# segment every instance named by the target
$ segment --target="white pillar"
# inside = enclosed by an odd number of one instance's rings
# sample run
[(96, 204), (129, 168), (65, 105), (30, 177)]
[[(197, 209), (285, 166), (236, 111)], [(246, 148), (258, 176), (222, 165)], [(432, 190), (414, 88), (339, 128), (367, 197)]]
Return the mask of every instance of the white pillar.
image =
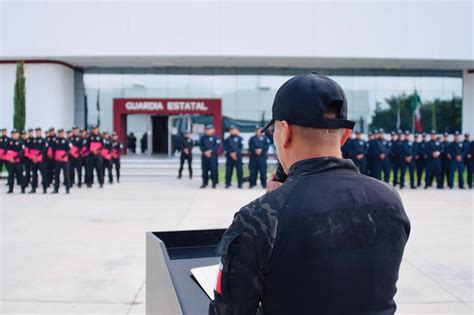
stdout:
[(474, 72), (471, 70), (470, 74), (467, 69), (465, 70), (463, 76), (463, 93), (462, 116), (462, 128), (463, 132), (468, 132), (474, 135)]
[[(44, 129), (52, 126), (56, 128), (69, 128), (73, 126), (74, 122), (74, 70), (68, 67), (57, 64), (27, 64), (25, 66), (26, 90), (26, 128), (42, 127)], [(16, 64), (2, 64), (0, 67), (0, 126), (10, 130), (13, 126), (13, 94), (16, 71)]]

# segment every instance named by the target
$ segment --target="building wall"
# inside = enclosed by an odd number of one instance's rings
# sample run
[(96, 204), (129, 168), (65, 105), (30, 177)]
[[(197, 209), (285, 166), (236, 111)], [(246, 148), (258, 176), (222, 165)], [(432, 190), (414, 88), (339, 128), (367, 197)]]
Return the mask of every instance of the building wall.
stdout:
[(463, 115), (462, 126), (463, 132), (470, 132), (474, 138), (474, 73), (468, 73), (468, 71), (464, 71), (463, 82)]
[[(327, 60), (340, 59), (359, 67), (378, 67), (381, 60), (392, 60), (401, 67), (407, 66), (404, 60), (411, 62), (411, 67), (429, 60), (434, 68), (443, 66), (443, 61), (451, 61), (451, 67), (462, 69), (459, 62), (473, 60), (473, 2), (468, 0), (452, 1), (275, 1), (231, 1), (227, 0), (189, 1), (153, 1), (135, 2), (63, 1), (59, 2), (43, 1), (18, 1), (8, 0), (1, 3), (0, 36), (3, 45), (0, 50), (0, 58), (50, 58), (70, 61), (81, 66), (98, 64), (102, 66), (113, 65), (115, 60), (120, 60), (122, 66), (133, 65), (145, 60), (151, 64), (145, 66), (163, 66), (176, 65), (183, 66), (181, 57), (205, 57), (211, 63), (221, 57), (234, 57), (225, 60), (226, 64), (239, 66), (239, 60), (248, 57), (261, 57), (259, 66), (287, 66), (292, 58), (306, 58), (322, 67), (332, 66)], [(174, 64), (163, 64), (163, 60), (167, 60)]]
[[(65, 66), (53, 64), (25, 64), (26, 90), (26, 128), (33, 128), (38, 127), (47, 128), (51, 126), (58, 128), (70, 128), (74, 123), (74, 70)], [(13, 128), (13, 98), (16, 68), (16, 64), (0, 64), (0, 126), (9, 129)]]

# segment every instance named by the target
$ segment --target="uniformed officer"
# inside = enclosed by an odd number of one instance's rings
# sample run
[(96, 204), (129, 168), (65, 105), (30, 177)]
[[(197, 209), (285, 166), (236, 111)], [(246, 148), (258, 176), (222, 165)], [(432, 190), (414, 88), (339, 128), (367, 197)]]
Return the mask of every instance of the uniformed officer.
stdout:
[(54, 171), (54, 189), (52, 193), (56, 195), (59, 191), (60, 181), (60, 174), (62, 169), (63, 174), (64, 184), (66, 189), (66, 193), (69, 194), (70, 186), (70, 175), (69, 164), (70, 144), (69, 140), (66, 138), (65, 134), (64, 129), (59, 129), (58, 133), (53, 145)]
[(249, 142), (249, 184), (250, 184), (249, 188), (254, 188), (257, 184), (257, 179), (259, 173), (260, 175), (260, 182), (262, 187), (266, 189), (267, 177), (267, 155), (268, 149), (270, 144), (268, 138), (264, 136), (261, 130), (260, 126), (256, 126), (255, 132), (254, 136), (250, 137)]
[(28, 133), (26, 136), (26, 132), (21, 132), (25, 134), (25, 135), (22, 139), (23, 143), (24, 141), (25, 149), (23, 159), (23, 164), (25, 177), (24, 182), (25, 180), (25, 187), (29, 186), (31, 182), (31, 165), (32, 163), (30, 157), (30, 151), (33, 144), (34, 136), (34, 130), (31, 128), (28, 129)]
[(401, 160), (400, 189), (403, 189), (405, 185), (405, 179), (406, 171), (409, 170), (410, 186), (412, 189), (416, 189), (415, 182), (415, 163), (416, 151), (415, 147), (413, 143), (410, 139), (410, 132), (405, 130), (405, 135), (399, 148), (399, 156)]
[(467, 152), (466, 157), (469, 158), (470, 164), (471, 174), (470, 172), (470, 177), (467, 178), (471, 180), (470, 183), (468, 180), (468, 185), (471, 190), (473, 186), (472, 177), (473, 179), (474, 167), (474, 140), (469, 143), (469, 144)]
[(35, 136), (30, 147), (29, 158), (31, 162), (31, 174), (32, 178), (31, 185), (31, 191), (28, 193), (35, 193), (38, 186), (39, 179), (39, 172), (41, 176), (41, 182), (44, 195), (47, 191), (47, 181), (44, 164), (45, 160), (46, 142), (42, 135), (42, 129), (39, 127), (35, 129)]
[(399, 130), (398, 133), (392, 132), (391, 135), (391, 139), (388, 143), (389, 147), (389, 151), (390, 163), (392, 167), (393, 171), (393, 187), (397, 186), (399, 181), (400, 175), (400, 170), (403, 158), (401, 158), (400, 153), (403, 137), (401, 130)]
[(375, 158), (374, 151), (376, 137), (375, 136), (374, 131), (370, 131), (368, 134), (368, 139), (367, 146), (368, 144), (367, 157), (367, 172), (369, 176), (374, 177), (374, 170), (375, 172), (374, 162)]
[(199, 144), (200, 144), (200, 149), (202, 153), (201, 159), (202, 165), (202, 177), (203, 181), (200, 188), (206, 188), (210, 177), (212, 184), (212, 188), (216, 188), (218, 180), (218, 156), (217, 156), (219, 144), (219, 138), (215, 134), (214, 125), (210, 124), (205, 126), (205, 134), (201, 136)]
[(112, 163), (115, 169), (116, 173), (116, 180), (118, 184), (120, 181), (120, 170), (121, 166), (120, 163), (120, 157), (123, 147), (123, 146), (120, 141), (119, 142), (118, 136), (114, 131), (112, 134)]
[[(230, 135), (224, 140), (223, 147), (225, 152), (226, 158), (226, 167), (225, 188), (229, 188), (231, 185), (232, 176), (234, 167), (236, 169), (238, 186), (239, 189), (242, 188), (243, 180), (243, 165), (242, 160), (243, 138), (239, 135), (239, 131), (237, 127), (231, 124), (229, 131)], [(268, 137), (267, 138), (270, 144), (270, 141)]]
[(417, 155), (416, 161), (417, 179), (417, 187), (421, 186), (423, 175), (425, 175), (424, 178), (425, 184), (427, 180), (426, 167), (428, 157), (426, 152), (428, 143), (426, 137), (427, 139), (427, 133), (423, 132), (421, 137), (421, 141), (417, 143), (416, 149)]
[(16, 176), (17, 183), (20, 185), (22, 194), (25, 193), (25, 185), (23, 173), (23, 169), (21, 164), (21, 160), (23, 157), (25, 147), (23, 142), (19, 137), (19, 132), (14, 128), (11, 132), (11, 137), (8, 142), (8, 146), (6, 151), (4, 155), (4, 159), (7, 163), (8, 175), (8, 186), (9, 188), (7, 193), (13, 193), (14, 188), (15, 178)]
[(80, 137), (82, 141), (82, 147), (80, 153), (80, 154), (82, 161), (82, 166), (81, 170), (82, 174), (84, 174), (83, 182), (87, 185), (88, 175), (87, 164), (89, 152), (87, 146), (88, 133), (86, 129), (82, 129), (80, 132)]
[(8, 148), (9, 142), (9, 138), (7, 134), (7, 130), (6, 128), (2, 128), (1, 130), (0, 141), (0, 174), (2, 171), (4, 165), (6, 169), (7, 163), (4, 159), (4, 155), (6, 152)]
[(342, 157), (346, 159), (351, 159), (353, 158), (351, 154), (352, 150), (352, 146), (354, 138), (352, 134), (351, 135), (349, 139), (348, 138), (346, 142), (341, 148)]
[(181, 136), (178, 140), (178, 150), (181, 152), (180, 157), (180, 166), (178, 172), (178, 179), (182, 179), (182, 173), (184, 166), (185, 161), (187, 161), (189, 173), (189, 178), (192, 179), (193, 170), (192, 167), (192, 157), (193, 159), (192, 150), (194, 145), (194, 141), (192, 140), (190, 136), (190, 132), (186, 129), (182, 134)]
[(458, 171), (458, 184), (460, 189), (464, 189), (464, 164), (465, 148), (460, 138), (460, 134), (457, 130), (454, 134), (454, 140), (448, 147), (447, 154), (449, 161), (449, 170), (448, 185), (451, 190), (454, 186), (454, 174)]
[(69, 139), (71, 147), (70, 150), (70, 175), (71, 187), (74, 186), (76, 179), (76, 173), (77, 175), (77, 186), (81, 189), (82, 183), (82, 166), (83, 162), (82, 159), (81, 152), (83, 145), (83, 140), (79, 133), (79, 128), (74, 125), (71, 131), (71, 135)]
[(384, 129), (379, 129), (377, 133), (377, 137), (374, 141), (372, 146), (371, 146), (374, 158), (374, 164), (373, 177), (379, 180), (383, 179), (382, 178), (382, 170), (384, 174), (383, 180), (387, 183), (389, 182), (390, 174), (390, 168), (389, 155), (388, 157), (389, 152), (388, 143), (385, 139), (384, 134)]
[(396, 309), (394, 298), (401, 260), (410, 231), (410, 224), (399, 196), (392, 188), (358, 173), (352, 161), (342, 158), (341, 149), (355, 123), (347, 120), (347, 103), (344, 94), (338, 83), (315, 73), (289, 79), (276, 93), (273, 109), (274, 137), (279, 159), (288, 179), (277, 188), (248, 204), (235, 214), (233, 222), (224, 234), (217, 248), (221, 258), (214, 300), (210, 302), (209, 314), (260, 314), (259, 309), (265, 314), (394, 314)]
[(468, 185), (469, 188), (472, 188), (472, 172), (473, 174), (472, 163), (473, 157), (469, 153), (469, 147), (471, 142), (470, 139), (470, 134), (465, 132), (464, 137), (463, 144), (465, 155), (465, 159), (464, 161), (465, 167), (467, 171), (466, 181)]
[(443, 138), (441, 144), (442, 144), (441, 159), (441, 188), (444, 188), (444, 182), (449, 180), (449, 160), (447, 156), (448, 152), (448, 148), (450, 143), (448, 139), (449, 135), (446, 131), (443, 135)]
[(107, 169), (109, 184), (113, 184), (112, 153), (112, 140), (108, 132), (106, 131), (104, 132), (103, 133), (103, 146), (101, 150), (101, 154), (103, 159), (103, 165), (104, 179), (105, 177), (105, 172)]
[(437, 138), (436, 131), (432, 129), (430, 136), (431, 140), (427, 144), (425, 152), (427, 158), (426, 167), (426, 172), (425, 189), (431, 186), (433, 181), (433, 177), (436, 177), (437, 184), (437, 188), (440, 189), (442, 188), (441, 183), (442, 179), (441, 178), (441, 159), (442, 145), (440, 139)]
[(49, 187), (53, 182), (54, 172), (54, 164), (53, 149), (54, 143), (56, 139), (55, 128), (51, 127), (48, 132), (46, 136), (46, 151), (45, 162), (44, 162), (47, 186)]
[(92, 130), (91, 134), (87, 137), (86, 144), (86, 148), (88, 153), (87, 157), (86, 180), (86, 184), (88, 188), (92, 187), (94, 175), (94, 168), (101, 188), (103, 187), (104, 179), (103, 164), (103, 160), (101, 154), (101, 150), (103, 146), (103, 140), (101, 135), (100, 135), (98, 126), (92, 126)]
[(362, 140), (362, 135), (360, 131), (356, 131), (356, 138), (352, 143), (352, 148), (351, 152), (352, 160), (359, 170), (361, 174), (367, 175), (367, 158), (366, 158), (368, 151), (368, 146), (367, 142), (363, 139)]

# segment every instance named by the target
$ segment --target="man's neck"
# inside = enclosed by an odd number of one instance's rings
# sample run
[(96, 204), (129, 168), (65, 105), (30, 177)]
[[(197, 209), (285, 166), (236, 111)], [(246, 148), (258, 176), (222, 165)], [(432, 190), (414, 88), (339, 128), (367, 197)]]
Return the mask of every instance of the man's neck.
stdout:
[(328, 148), (324, 149), (322, 148), (320, 149), (311, 149), (299, 152), (297, 152), (293, 154), (289, 158), (289, 164), (288, 168), (289, 168), (294, 164), (300, 161), (314, 158), (325, 157), (329, 157), (342, 158), (342, 156), (340, 148)]

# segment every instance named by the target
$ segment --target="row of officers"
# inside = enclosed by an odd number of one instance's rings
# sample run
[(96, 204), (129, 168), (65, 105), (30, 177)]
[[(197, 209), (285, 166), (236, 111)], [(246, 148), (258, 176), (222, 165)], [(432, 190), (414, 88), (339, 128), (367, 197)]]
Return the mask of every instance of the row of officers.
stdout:
[(27, 133), (13, 129), (9, 138), (6, 128), (1, 130), (0, 145), (0, 171), (4, 164), (8, 171), (8, 193), (13, 193), (15, 185), (15, 179), (23, 194), (29, 185), (30, 189), (29, 193), (35, 193), (41, 184), (43, 193), (47, 193), (48, 188), (53, 187), (52, 193), (58, 193), (61, 184), (60, 177), (61, 171), (66, 194), (75, 185), (80, 188), (84, 184), (88, 187), (93, 187), (95, 174), (100, 187), (104, 186), (104, 178), (107, 170), (109, 183), (113, 183), (113, 171), (115, 167), (116, 181), (120, 181), (120, 153), (123, 147), (115, 133), (100, 132), (98, 126), (93, 126), (89, 132), (75, 127), (66, 132), (62, 129), (56, 131), (53, 127), (46, 131), (44, 136), (41, 128), (29, 129)]
[(446, 181), (449, 188), (454, 188), (455, 172), (457, 175), (459, 188), (464, 189), (466, 182), (468, 187), (472, 189), (472, 179), (474, 168), (474, 141), (471, 141), (468, 133), (464, 134), (464, 140), (459, 132), (455, 132), (453, 136), (454, 140), (449, 142), (449, 134), (445, 132), (441, 138), (433, 129), (428, 136), (426, 133), (411, 135), (409, 131), (401, 132), (391, 132), (391, 140), (386, 140), (384, 129), (369, 133), (367, 141), (363, 139), (361, 132), (356, 132), (355, 138), (350, 139), (342, 148), (343, 157), (352, 160), (359, 169), (361, 173), (389, 183), (391, 174), (393, 186), (405, 187), (405, 177), (407, 172), (409, 173), (410, 187), (414, 189), (424, 184), (425, 189), (431, 187), (435, 179), (438, 188), (443, 189)]
[[(206, 125), (204, 133), (196, 144), (191, 138), (189, 131), (184, 131), (178, 142), (178, 149), (181, 153), (180, 158), (180, 165), (178, 173), (178, 179), (182, 178), (182, 174), (185, 162), (187, 162), (189, 173), (189, 177), (192, 178), (192, 150), (195, 145), (198, 145), (201, 152), (202, 180), (201, 188), (206, 188), (211, 183), (214, 189), (218, 183), (218, 151), (222, 144), (226, 159), (225, 169), (225, 188), (229, 188), (231, 185), (234, 168), (237, 175), (237, 184), (238, 188), (242, 188), (244, 180), (242, 155), (244, 139), (239, 134), (239, 129), (235, 126), (230, 126), (229, 131), (229, 136), (222, 142), (216, 134), (213, 125)], [(267, 177), (267, 167), (268, 151), (272, 142), (271, 135), (260, 133), (261, 127), (256, 125), (254, 135), (250, 138), (248, 143), (249, 153), (249, 188), (257, 187), (257, 181), (259, 176), (261, 186), (266, 189)]]

